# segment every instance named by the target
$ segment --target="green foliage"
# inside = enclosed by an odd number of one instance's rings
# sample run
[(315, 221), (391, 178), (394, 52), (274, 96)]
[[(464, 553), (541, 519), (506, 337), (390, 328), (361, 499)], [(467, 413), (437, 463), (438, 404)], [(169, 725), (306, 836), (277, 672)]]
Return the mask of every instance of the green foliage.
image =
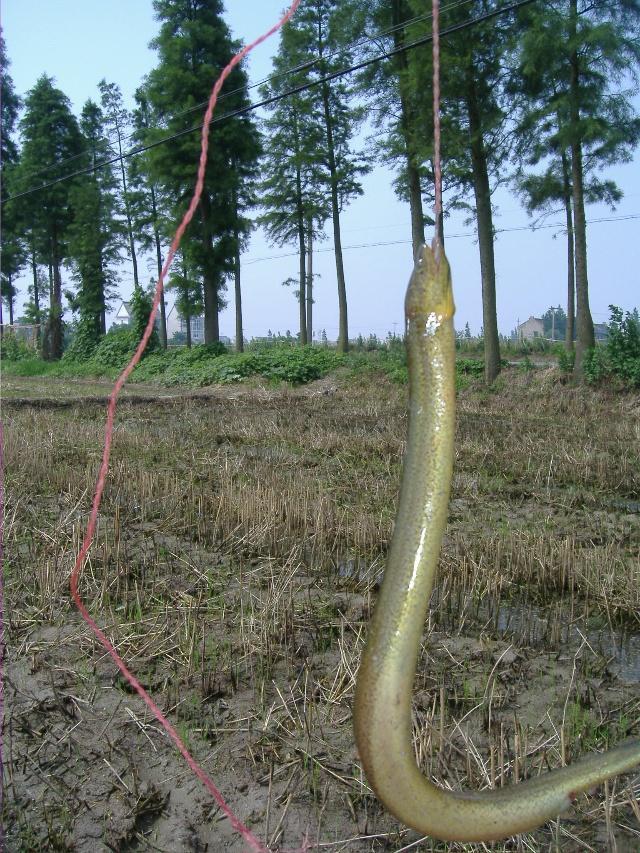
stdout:
[(241, 381), (255, 374), (276, 382), (284, 381), (293, 384), (303, 384), (321, 377), (341, 363), (342, 357), (333, 350), (308, 347), (272, 347), (268, 349), (238, 354), (227, 353), (221, 345), (217, 344), (151, 356), (135, 371), (134, 379), (141, 382), (154, 377), (163, 384), (201, 386), (213, 384), (228, 384)]
[(558, 364), (560, 371), (564, 374), (568, 375), (572, 373), (574, 369), (575, 359), (575, 349), (568, 350), (563, 346), (558, 352)]
[(98, 345), (95, 332), (95, 321), (93, 317), (88, 314), (84, 314), (75, 327), (74, 333), (70, 344), (66, 349), (63, 356), (63, 360), (70, 361), (83, 362), (89, 360), (93, 355)]
[[(152, 306), (152, 299), (151, 295), (145, 292), (140, 286), (134, 287), (134, 289), (130, 302), (132, 318), (131, 323), (131, 335), (136, 346), (142, 338), (148, 324)], [(154, 326), (145, 349), (144, 354), (145, 355), (159, 349), (159, 340), (157, 328)]]
[(611, 314), (606, 349), (609, 362), (610, 371), (632, 385), (640, 387), (640, 323), (636, 312), (623, 314), (622, 310), (613, 305), (609, 306)]
[(610, 304), (609, 334), (605, 344), (592, 349), (586, 354), (584, 362), (584, 372), (587, 383), (596, 384), (608, 377), (615, 377), (631, 387), (640, 387), (640, 321), (637, 311), (624, 313), (620, 308)]
[(34, 349), (24, 341), (18, 338), (15, 334), (6, 331), (0, 339), (0, 359), (14, 362), (19, 361), (32, 360), (34, 357)]
[(113, 326), (96, 347), (91, 360), (96, 365), (121, 369), (125, 367), (134, 352), (136, 343), (130, 328), (125, 326)]
[[(478, 378), (482, 378), (484, 375), (484, 361), (479, 359), (458, 359), (456, 362), (456, 371), (458, 374)], [(506, 363), (503, 362), (504, 367)]]

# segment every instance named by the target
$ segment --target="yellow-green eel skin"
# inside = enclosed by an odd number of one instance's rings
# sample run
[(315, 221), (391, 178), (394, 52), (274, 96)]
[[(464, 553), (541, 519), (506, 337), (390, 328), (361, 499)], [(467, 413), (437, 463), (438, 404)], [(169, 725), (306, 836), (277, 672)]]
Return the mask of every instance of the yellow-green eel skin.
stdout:
[(411, 699), (419, 648), (448, 512), (454, 453), (455, 405), (455, 337), (453, 325), (454, 306), (449, 265), (442, 250), (424, 247), (419, 255), (409, 285), (405, 301), (410, 394), (408, 438), (396, 522), (382, 587), (374, 612), (357, 679), (354, 709), (354, 723), (357, 746), (365, 774), (377, 797), (396, 818), (421, 833), (447, 841), (495, 841), (530, 830), (565, 811), (578, 794), (640, 764), (640, 740), (625, 741), (607, 752), (591, 755), (571, 765), (509, 787), (481, 792), (451, 792), (432, 783), (417, 769), (411, 736)]

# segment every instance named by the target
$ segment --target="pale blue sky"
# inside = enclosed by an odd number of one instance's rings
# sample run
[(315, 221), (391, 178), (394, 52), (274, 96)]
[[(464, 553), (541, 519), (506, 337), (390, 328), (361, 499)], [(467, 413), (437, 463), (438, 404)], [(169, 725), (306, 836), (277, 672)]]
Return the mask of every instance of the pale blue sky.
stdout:
[[(43, 72), (53, 76), (78, 114), (86, 98), (98, 99), (97, 83), (102, 78), (118, 83), (129, 102), (143, 75), (155, 64), (155, 54), (147, 46), (158, 30), (150, 0), (3, 0), (2, 23), (14, 83), (19, 94), (23, 95)], [(397, 201), (391, 188), (392, 174), (380, 166), (364, 180), (365, 195), (353, 203), (342, 217), (351, 336), (402, 330), (404, 289), (411, 269), (410, 224), (408, 206)], [(519, 321), (544, 312), (550, 305), (565, 304), (566, 244), (560, 228), (535, 231), (515, 230), (499, 234), (496, 246), (498, 320), (500, 331), (507, 334)], [(595, 322), (607, 320), (610, 302), (628, 309), (640, 304), (640, 218), (591, 223), (588, 233), (591, 303)], [(255, 232), (243, 260), (243, 303), (246, 335), (266, 335), (267, 329), (296, 331), (298, 311), (293, 294), (280, 283), (298, 272), (296, 256), (272, 259), (291, 250), (270, 247), (260, 232)], [(482, 324), (478, 252), (472, 228), (455, 215), (447, 223), (447, 250), (452, 267), (457, 308), (456, 325), (461, 329), (467, 321), (475, 333)], [(315, 284), (314, 328), (325, 328), (330, 339), (337, 336), (337, 291), (331, 240), (318, 248), (313, 268), (321, 275)], [(238, 0), (227, 3), (226, 18), (235, 37), (247, 43), (273, 24), (282, 10), (281, 0)], [(626, 195), (614, 213), (599, 204), (587, 209), (590, 221), (610, 217), (640, 217), (640, 156), (634, 162), (608, 171), (607, 175), (617, 180)], [(530, 222), (515, 196), (504, 190), (500, 195), (496, 228), (525, 228)], [(250, 80), (257, 81), (268, 75), (277, 43), (277, 35), (250, 55), (248, 66)], [(221, 333), (233, 337), (233, 300), (221, 316)], [(125, 298), (130, 294), (132, 278), (129, 266), (123, 264), (120, 289)], [(369, 243), (389, 243), (393, 245), (355, 248)], [(562, 214), (550, 218), (549, 222), (562, 223)], [(149, 261), (149, 278), (155, 268)], [(20, 314), (22, 294), (17, 303)]]

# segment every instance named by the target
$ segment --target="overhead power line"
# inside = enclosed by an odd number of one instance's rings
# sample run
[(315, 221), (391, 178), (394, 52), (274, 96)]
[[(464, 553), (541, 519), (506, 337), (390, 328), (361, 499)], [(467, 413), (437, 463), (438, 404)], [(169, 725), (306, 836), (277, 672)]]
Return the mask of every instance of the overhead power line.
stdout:
[[(276, 80), (290, 76), (309, 69), (318, 63), (322, 59), (329, 60), (338, 55), (355, 49), (361, 44), (383, 39), (411, 25), (428, 20), (432, 17), (431, 12), (423, 15), (418, 15), (400, 24), (373, 35), (367, 35), (349, 44), (330, 52), (322, 57), (316, 57), (298, 65), (270, 75), (258, 81), (251, 83), (246, 87), (246, 91), (250, 91)], [(26, 177), (33, 178), (73, 161), (86, 156), (86, 152), (81, 152), (46, 165), (30, 173)], [(196, 112), (204, 110), (208, 102), (204, 101), (193, 106), (172, 114), (171, 120)], [(473, 0), (455, 0), (441, 9), (441, 14), (445, 14), (469, 3)], [(233, 96), (245, 91), (244, 87), (238, 87), (234, 89), (222, 92), (218, 99), (218, 103)], [(131, 140), (136, 136), (136, 131), (122, 135), (120, 142)], [(115, 131), (109, 130), (103, 140), (110, 145), (110, 138)]]
[[(219, 124), (232, 118), (247, 114), (323, 84), (363, 69), (373, 64), (393, 57), (431, 42), (432, 35), (428, 34), (403, 46), (385, 52), (344, 69), (339, 70), (313, 81), (300, 85), (280, 94), (269, 97), (255, 103), (224, 114), (212, 120), (211, 125)], [(200, 123), (149, 144), (134, 148), (120, 156), (115, 156), (89, 167), (82, 169), (4, 199), (2, 203), (15, 200), (43, 190), (68, 180), (97, 171), (123, 159), (132, 157), (184, 136), (201, 130), (203, 125)], [(532, 4), (539, 0), (518, 0), (506, 6), (492, 11), (466, 22), (455, 25), (443, 30), (440, 35), (443, 38), (473, 27), (492, 19)]]
[[(527, 231), (533, 233), (542, 230), (548, 230), (553, 229), (566, 230), (566, 224), (560, 223), (549, 223), (541, 225), (534, 225), (514, 226), (494, 229), (495, 234)], [(341, 246), (343, 250), (384, 247), (396, 245), (409, 245), (413, 241), (405, 239), (394, 240), (345, 245)], [(593, 224), (634, 220), (640, 219), (640, 213), (608, 217), (599, 217), (587, 220), (587, 224)], [(244, 262), (245, 266), (261, 262), (299, 256), (297, 251), (292, 251), (275, 255), (253, 258)], [(445, 234), (445, 239), (469, 238), (478, 236), (475, 232)], [(333, 246), (313, 249), (315, 253), (328, 253), (334, 251)]]

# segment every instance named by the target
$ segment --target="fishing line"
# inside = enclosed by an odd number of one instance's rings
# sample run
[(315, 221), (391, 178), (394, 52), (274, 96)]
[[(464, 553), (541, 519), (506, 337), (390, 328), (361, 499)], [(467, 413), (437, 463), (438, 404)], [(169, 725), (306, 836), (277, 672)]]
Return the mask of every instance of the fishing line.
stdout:
[(157, 283), (150, 316), (142, 338), (132, 358), (118, 378), (110, 395), (105, 426), (104, 449), (90, 514), (83, 542), (70, 577), (70, 588), (73, 599), (85, 621), (127, 681), (144, 702), (170, 737), (190, 768), (213, 797), (219, 808), (228, 818), (234, 830), (242, 836), (249, 847), (257, 853), (268, 853), (268, 849), (233, 812), (214, 783), (193, 757), (174, 728), (154, 701), (129, 669), (112, 644), (88, 612), (79, 594), (78, 582), (94, 538), (99, 509), (107, 477), (113, 436), (115, 414), (118, 396), (128, 377), (140, 360), (153, 330), (155, 318), (163, 290), (163, 283), (180, 244), (184, 233), (195, 212), (203, 193), (209, 143), (208, 134), (211, 121), (221, 87), (235, 66), (253, 49), (272, 35), (290, 19), (299, 5), (300, 0), (293, 0), (292, 4), (279, 21), (265, 33), (237, 53), (223, 70), (215, 83), (211, 93), (202, 128), (201, 147), (196, 184), (191, 202), (176, 232)]

